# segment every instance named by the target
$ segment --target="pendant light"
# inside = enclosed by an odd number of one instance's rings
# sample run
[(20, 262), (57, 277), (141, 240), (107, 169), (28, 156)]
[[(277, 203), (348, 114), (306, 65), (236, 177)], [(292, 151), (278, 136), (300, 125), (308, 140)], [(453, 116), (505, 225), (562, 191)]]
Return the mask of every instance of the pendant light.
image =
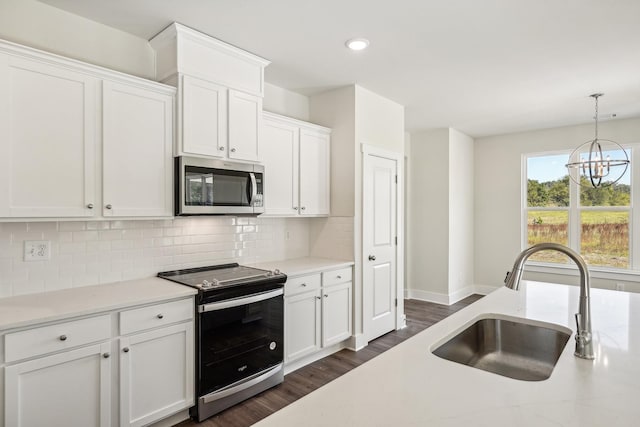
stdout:
[[(622, 146), (615, 142), (610, 140), (602, 139), (598, 138), (598, 98), (604, 95), (603, 93), (597, 93), (590, 95), (595, 101), (595, 138), (586, 142), (577, 147), (571, 154), (569, 158), (569, 162), (565, 165), (568, 169), (570, 178), (579, 185), (585, 185), (581, 177), (587, 178), (587, 184), (595, 188), (606, 187), (613, 185), (623, 177), (629, 166), (630, 162), (628, 155)], [(571, 169), (578, 169), (578, 174), (571, 173)], [(612, 177), (604, 181), (602, 178)]]

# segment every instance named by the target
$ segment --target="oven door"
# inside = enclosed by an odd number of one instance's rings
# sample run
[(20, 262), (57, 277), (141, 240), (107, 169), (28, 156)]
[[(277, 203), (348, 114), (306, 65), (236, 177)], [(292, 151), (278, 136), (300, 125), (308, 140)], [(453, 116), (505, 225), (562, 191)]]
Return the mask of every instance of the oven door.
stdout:
[(262, 201), (262, 185), (263, 173), (254, 172), (255, 165), (235, 163), (212, 159), (204, 159), (185, 157), (179, 157), (176, 162), (177, 184), (177, 214), (181, 215), (216, 214), (255, 214), (264, 212)]
[(199, 340), (200, 347), (199, 362), (199, 397), (208, 395), (208, 400), (213, 400), (217, 392), (226, 396), (233, 388), (240, 390), (246, 387), (244, 379), (248, 383), (283, 363), (284, 308), (283, 288), (273, 290), (244, 297), (211, 303), (199, 306), (200, 315)]

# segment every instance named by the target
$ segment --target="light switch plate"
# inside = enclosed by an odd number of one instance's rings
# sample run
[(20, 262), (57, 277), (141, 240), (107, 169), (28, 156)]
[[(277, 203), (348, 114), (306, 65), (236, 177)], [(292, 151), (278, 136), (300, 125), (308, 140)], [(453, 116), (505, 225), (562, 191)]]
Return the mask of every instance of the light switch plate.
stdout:
[(24, 261), (34, 261), (49, 260), (51, 255), (51, 250), (50, 252), (51, 245), (51, 241), (24, 241)]

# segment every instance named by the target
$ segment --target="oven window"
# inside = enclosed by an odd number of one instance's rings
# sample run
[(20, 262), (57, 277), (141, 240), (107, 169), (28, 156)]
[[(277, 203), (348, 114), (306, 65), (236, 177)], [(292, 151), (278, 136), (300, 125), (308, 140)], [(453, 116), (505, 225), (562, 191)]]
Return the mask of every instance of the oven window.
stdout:
[(283, 362), (283, 297), (279, 296), (265, 300), (240, 306), (202, 313), (200, 319), (200, 396), (212, 392), (279, 364)]
[(231, 171), (198, 167), (185, 166), (185, 206), (250, 206), (249, 202), (251, 191), (251, 184), (249, 173), (237, 171)]

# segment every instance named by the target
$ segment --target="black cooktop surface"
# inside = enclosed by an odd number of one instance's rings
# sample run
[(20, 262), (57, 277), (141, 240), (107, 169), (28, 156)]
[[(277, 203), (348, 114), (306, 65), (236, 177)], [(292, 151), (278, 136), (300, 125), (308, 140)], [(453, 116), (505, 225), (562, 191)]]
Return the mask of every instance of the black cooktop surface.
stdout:
[(241, 266), (236, 263), (162, 272), (158, 273), (158, 277), (173, 281), (181, 284), (197, 288), (203, 291), (207, 291), (242, 285), (259, 283), (263, 281), (273, 281), (273, 279), (286, 279), (286, 276), (281, 273), (277, 270), (273, 271), (243, 266)]

